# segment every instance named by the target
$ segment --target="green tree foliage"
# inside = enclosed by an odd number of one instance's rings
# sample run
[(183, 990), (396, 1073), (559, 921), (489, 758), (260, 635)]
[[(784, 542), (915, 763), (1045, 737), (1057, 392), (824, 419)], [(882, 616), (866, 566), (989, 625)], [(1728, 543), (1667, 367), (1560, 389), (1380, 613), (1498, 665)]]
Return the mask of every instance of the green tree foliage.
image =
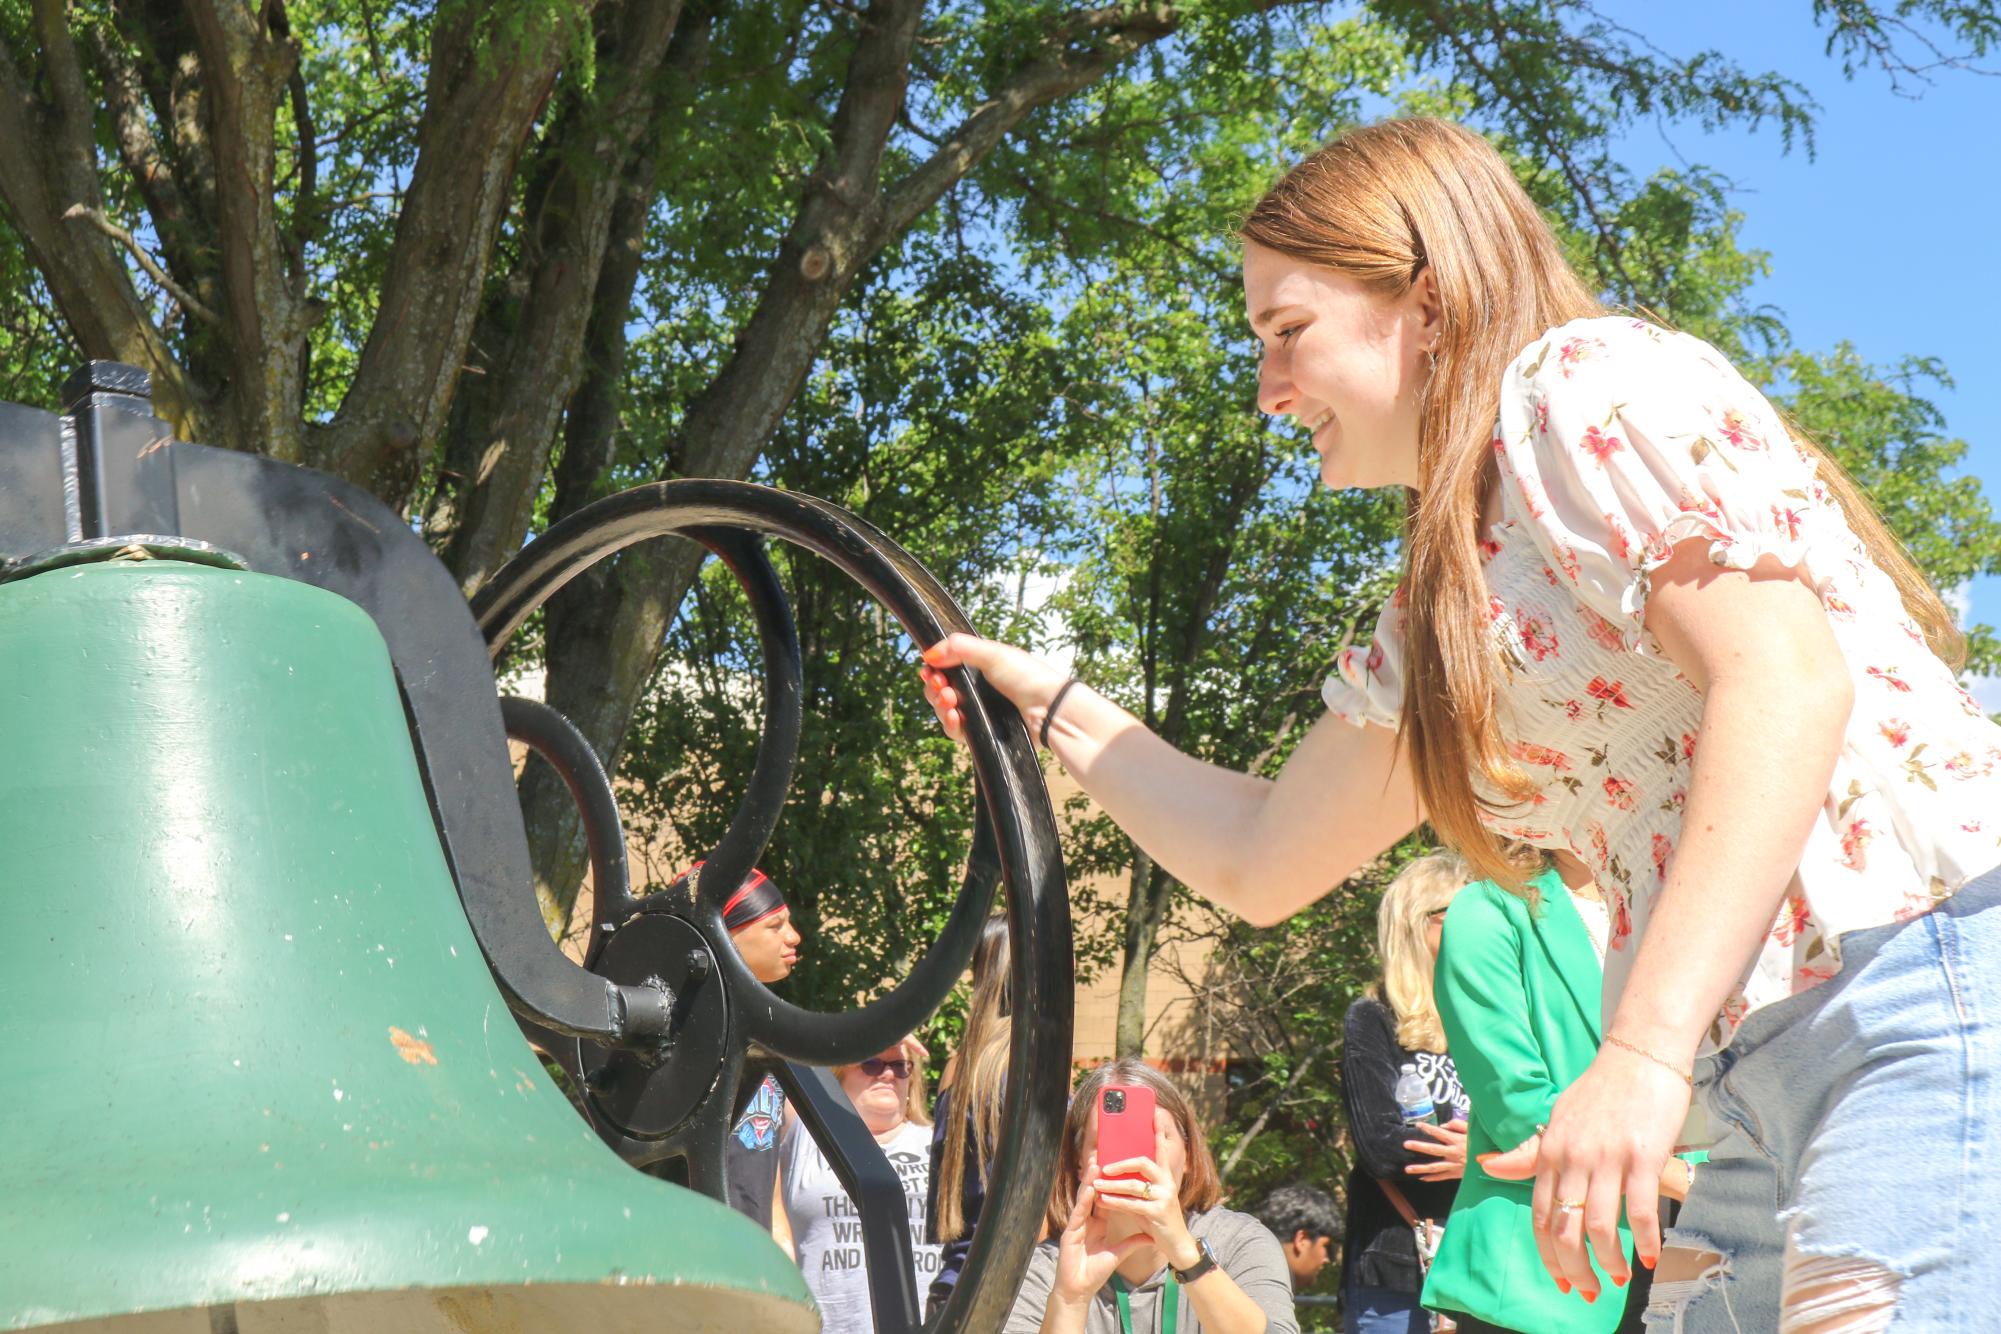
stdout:
[[(1810, 434), (1830, 452), (1866, 493), (1936, 587), (1951, 594), (1976, 575), (2001, 573), (2001, 529), (1976, 478), (1955, 474), (1967, 455), (1967, 442), (1947, 435), (1943, 413), (1922, 394), (1927, 385), (1951, 386), (1946, 368), (1935, 358), (1909, 357), (1890, 367), (1870, 365), (1845, 341), (1826, 354), (1789, 349), (1767, 366), (1779, 399)], [(2001, 661), (1992, 627), (1975, 625), (1968, 628), (1967, 671), (1992, 674)]]

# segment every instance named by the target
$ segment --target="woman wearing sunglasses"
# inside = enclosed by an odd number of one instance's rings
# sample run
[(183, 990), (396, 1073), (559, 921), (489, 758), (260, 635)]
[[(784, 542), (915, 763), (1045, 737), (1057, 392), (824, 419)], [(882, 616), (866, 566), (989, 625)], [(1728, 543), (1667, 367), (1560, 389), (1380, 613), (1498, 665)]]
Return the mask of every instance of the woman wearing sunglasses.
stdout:
[[(823, 1334), (872, 1334), (875, 1328), (858, 1211), (820, 1148), (789, 1106), (781, 1136), (778, 1199), (773, 1218), (773, 1234), (797, 1261), (823, 1316)], [(857, 1065), (835, 1066), (834, 1074), (902, 1182), (908, 1206), (916, 1291), (923, 1292), (937, 1271), (939, 1246), (925, 1243), (931, 1132), (924, 1078), (925, 1047), (914, 1037), (909, 1037)]]

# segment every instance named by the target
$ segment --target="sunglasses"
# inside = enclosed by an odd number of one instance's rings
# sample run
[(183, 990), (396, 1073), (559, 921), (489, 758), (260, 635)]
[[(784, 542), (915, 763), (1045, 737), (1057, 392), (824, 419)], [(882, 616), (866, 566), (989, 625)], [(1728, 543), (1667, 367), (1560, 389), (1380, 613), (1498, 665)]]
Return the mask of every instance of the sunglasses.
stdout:
[(880, 1076), (887, 1070), (898, 1080), (908, 1080), (912, 1075), (912, 1062), (907, 1059), (898, 1059), (886, 1060), (879, 1058), (868, 1058), (858, 1063), (858, 1068), (866, 1075), (872, 1078)]

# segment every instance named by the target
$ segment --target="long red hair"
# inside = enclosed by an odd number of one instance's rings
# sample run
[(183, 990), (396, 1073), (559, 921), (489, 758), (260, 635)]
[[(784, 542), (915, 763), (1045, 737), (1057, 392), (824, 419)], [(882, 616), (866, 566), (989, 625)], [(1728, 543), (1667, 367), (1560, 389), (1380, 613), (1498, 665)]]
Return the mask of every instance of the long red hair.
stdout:
[[(1259, 200), (1240, 229), (1242, 238), (1298, 260), (1339, 270), (1393, 300), (1431, 270), (1445, 321), (1419, 416), (1419, 477), (1405, 519), (1404, 697), (1400, 733), (1424, 807), (1437, 836), (1466, 856), (1477, 874), (1519, 890), (1540, 864), (1526, 848), (1508, 848), (1484, 828), (1476, 781), (1498, 796), (1491, 809), (1503, 811), (1534, 796), (1537, 786), (1509, 755), (1496, 720), (1494, 661), (1476, 525), (1495, 479), (1490, 451), (1504, 370), (1520, 351), (1552, 327), (1606, 310), (1569, 266), (1553, 231), (1500, 155), (1479, 135), (1444, 120), (1411, 117), (1350, 130), (1294, 167)], [(1941, 658), (1954, 665), (1963, 660), (1963, 642), (1936, 592), (1838, 465), (1802, 435), (1799, 442), (1817, 456), (1818, 474)]]

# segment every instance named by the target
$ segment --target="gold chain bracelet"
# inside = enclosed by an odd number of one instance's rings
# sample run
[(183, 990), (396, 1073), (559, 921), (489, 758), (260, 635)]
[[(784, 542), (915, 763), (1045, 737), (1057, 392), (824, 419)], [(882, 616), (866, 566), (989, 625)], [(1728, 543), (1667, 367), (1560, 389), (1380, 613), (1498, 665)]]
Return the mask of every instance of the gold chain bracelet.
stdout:
[(1636, 1045), (1611, 1034), (1605, 1034), (1603, 1041), (1638, 1055), (1673, 1072), (1693, 1089), (1695, 1085), (1692, 1074), (1683, 1072), (1679, 1067), (1663, 1058)]

